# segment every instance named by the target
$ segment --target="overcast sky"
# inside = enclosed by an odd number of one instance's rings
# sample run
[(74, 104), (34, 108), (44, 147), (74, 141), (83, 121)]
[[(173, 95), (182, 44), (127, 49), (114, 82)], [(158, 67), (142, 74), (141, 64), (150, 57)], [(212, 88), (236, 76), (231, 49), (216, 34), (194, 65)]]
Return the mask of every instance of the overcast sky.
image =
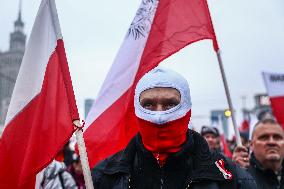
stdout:
[[(238, 122), (243, 118), (239, 111), (242, 106), (242, 96), (247, 96), (247, 107), (252, 108), (254, 104), (253, 97), (256, 93), (264, 93), (265, 89), (261, 75), (261, 71), (267, 71), (284, 73), (284, 0), (208, 0), (209, 6), (222, 56), (234, 107), (238, 110), (237, 115)], [(127, 29), (133, 18), (141, 0), (87, 0), (81, 1), (57, 0), (57, 8), (64, 40), (76, 97), (80, 113), (84, 117), (84, 98), (95, 98), (126, 33)], [(193, 124), (197, 126), (204, 124), (209, 124), (209, 118), (210, 110), (228, 108), (217, 60), (211, 41), (205, 40), (189, 46), (165, 61), (164, 65), (177, 71), (186, 77), (190, 83), (193, 105)], [(13, 31), (13, 23), (16, 19), (19, 7), (19, 0), (0, 0), (0, 51), (6, 51), (9, 46), (9, 33)], [(22, 17), (25, 24), (25, 34), (29, 35), (41, 0), (22, 0)]]

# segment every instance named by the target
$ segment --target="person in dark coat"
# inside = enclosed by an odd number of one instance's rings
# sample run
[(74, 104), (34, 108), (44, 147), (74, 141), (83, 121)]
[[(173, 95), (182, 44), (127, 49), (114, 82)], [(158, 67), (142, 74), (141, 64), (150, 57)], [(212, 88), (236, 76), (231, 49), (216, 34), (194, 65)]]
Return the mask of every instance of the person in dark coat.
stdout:
[(77, 154), (74, 154), (73, 160), (71, 164), (67, 169), (67, 171), (71, 174), (75, 181), (78, 188), (79, 189), (84, 189), (86, 188), (84, 179), (82, 167), (81, 163), (80, 158)]
[(204, 137), (208, 144), (210, 150), (213, 151), (221, 152), (220, 137), (220, 135), (218, 129), (215, 127), (206, 126), (202, 126), (200, 134)]
[(64, 145), (63, 150), (64, 162), (66, 166), (67, 167), (68, 167), (72, 164), (73, 160), (73, 156), (75, 153), (72, 149), (71, 151), (70, 145), (70, 141), (69, 141)]
[(256, 188), (255, 182), (251, 176), (239, 167), (228, 161), (220, 153), (211, 153), (206, 141), (200, 134), (188, 129), (188, 125), (191, 115), (191, 102), (189, 86), (186, 80), (177, 73), (170, 70), (160, 68), (156, 68), (143, 76), (138, 83), (135, 90), (134, 103), (139, 133), (130, 141), (125, 149), (106, 159), (100, 162), (92, 171), (93, 182), (96, 189), (125, 189), (129, 188), (146, 189), (252, 189)]
[(234, 161), (244, 167), (248, 167), (248, 172), (253, 176), (256, 182), (259, 189), (284, 189), (284, 132), (282, 127), (274, 120), (269, 118), (270, 119), (264, 119), (258, 122), (255, 126), (252, 134), (251, 149), (252, 152), (250, 158), (248, 151), (245, 147), (237, 147), (234, 152), (233, 159)]

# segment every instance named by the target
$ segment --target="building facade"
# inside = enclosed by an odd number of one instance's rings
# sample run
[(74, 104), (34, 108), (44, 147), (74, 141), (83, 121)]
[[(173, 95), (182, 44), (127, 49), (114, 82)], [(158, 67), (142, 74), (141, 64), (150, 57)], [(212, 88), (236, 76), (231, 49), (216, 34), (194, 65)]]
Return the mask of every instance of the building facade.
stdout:
[(14, 31), (10, 35), (10, 41), (9, 50), (2, 52), (0, 50), (0, 135), (1, 135), (5, 121), (5, 119), (8, 109), (16, 79), (19, 71), (22, 59), (24, 54), (26, 41), (26, 36), (23, 31), (24, 29), (24, 24), (21, 17), (21, 10), (19, 10), (18, 17), (14, 24)]

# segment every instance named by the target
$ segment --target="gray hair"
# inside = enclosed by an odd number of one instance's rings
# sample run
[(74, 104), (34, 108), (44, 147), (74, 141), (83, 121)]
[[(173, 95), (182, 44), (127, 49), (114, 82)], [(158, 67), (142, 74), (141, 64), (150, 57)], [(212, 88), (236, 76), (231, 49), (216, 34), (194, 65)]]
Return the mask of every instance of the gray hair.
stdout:
[(258, 126), (262, 124), (269, 124), (278, 125), (281, 129), (282, 127), (275, 119), (271, 118), (265, 118), (260, 120), (255, 124), (255, 125), (252, 132), (252, 135), (251, 135), (253, 139), (254, 133), (255, 131)]

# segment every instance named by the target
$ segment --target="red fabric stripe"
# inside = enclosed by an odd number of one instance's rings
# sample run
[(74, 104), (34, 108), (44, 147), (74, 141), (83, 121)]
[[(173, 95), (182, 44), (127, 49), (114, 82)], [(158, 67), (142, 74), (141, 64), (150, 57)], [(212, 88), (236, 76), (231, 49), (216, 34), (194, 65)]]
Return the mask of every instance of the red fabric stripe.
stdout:
[(271, 97), (270, 99), (273, 113), (279, 123), (282, 125), (282, 126), (284, 130), (284, 96), (280, 97)]
[(143, 75), (158, 65), (163, 60), (191, 43), (204, 39), (214, 39), (215, 50), (218, 48), (208, 9), (207, 4), (205, 0), (197, 0), (193, 1), (183, 0), (164, 0), (159, 2), (155, 17), (151, 29), (140, 63), (135, 79), (134, 84), (115, 102), (92, 123), (84, 133), (91, 168), (99, 161), (125, 147), (128, 142), (137, 132), (136, 119), (134, 113), (133, 97), (136, 84)]
[(65, 55), (60, 51), (64, 50), (62, 41), (59, 41), (56, 50), (50, 58), (47, 66), (41, 91), (6, 127), (2, 136), (0, 146), (0, 176), (1, 180), (0, 184), (0, 188), (34, 188), (34, 183), (35, 175), (44, 167), (49, 164), (58, 151), (62, 148), (72, 135), (73, 131), (72, 118), (70, 114), (76, 115), (74, 108), (70, 108), (70, 104), (75, 104), (75, 100), (72, 96), (68, 99), (68, 89), (66, 81), (71, 82), (63, 76), (64, 72), (61, 65), (63, 64), (61, 55)]
[(232, 158), (232, 154), (230, 150), (227, 141), (226, 143), (226, 139), (224, 135), (222, 134), (220, 138), (221, 138), (221, 142), (223, 147), (223, 151), (226, 156), (230, 158)]
[(136, 81), (140, 79), (144, 74), (158, 65), (162, 61), (186, 46), (197, 41), (205, 39), (212, 39), (216, 41), (214, 30), (211, 23), (210, 14), (205, 0), (196, 0), (192, 1), (184, 0), (165, 0), (163, 1), (159, 1), (159, 4), (157, 10), (145, 48), (141, 59), (141, 63), (136, 77)]
[(131, 96), (132, 91), (129, 90), (125, 93), (114, 103), (95, 120), (84, 133), (84, 136), (89, 159), (90, 167), (93, 167), (96, 163), (110, 155), (124, 148), (129, 141), (137, 132), (136, 118), (134, 114), (133, 103), (133, 95)]
[(58, 53), (58, 57), (62, 74), (65, 88), (66, 89), (67, 97), (69, 105), (70, 111), (70, 115), (72, 119), (73, 120), (77, 120), (79, 119), (79, 115), (77, 107), (74, 93), (72, 83), (68, 65), (66, 53), (65, 52), (64, 43), (62, 39), (58, 39), (57, 42), (56, 52)]

